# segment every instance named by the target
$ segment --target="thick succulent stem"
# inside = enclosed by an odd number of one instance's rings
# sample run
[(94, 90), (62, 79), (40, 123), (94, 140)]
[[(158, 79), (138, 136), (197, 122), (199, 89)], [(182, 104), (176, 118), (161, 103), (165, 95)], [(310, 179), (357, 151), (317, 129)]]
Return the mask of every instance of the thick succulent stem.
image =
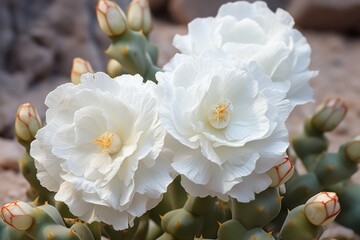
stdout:
[(279, 240), (311, 240), (318, 239), (318, 237), (322, 231), (322, 227), (316, 226), (309, 222), (305, 215), (304, 209), (305, 205), (300, 205), (289, 212), (287, 218), (286, 218), (282, 228), (280, 231)]
[[(279, 192), (277, 188), (268, 188), (268, 189), (256, 195), (254, 200), (247, 203), (243, 203), (239, 202), (235, 199), (231, 199), (231, 206), (232, 218), (238, 220), (244, 226), (248, 229), (250, 229), (258, 227), (262, 227), (268, 223), (276, 217), (279, 213), (281, 209), (281, 199)], [(250, 216), (257, 216), (255, 217), (248, 217)]]
[[(154, 54), (154, 50), (149, 44), (147, 40), (143, 34), (128, 29), (121, 35), (112, 37), (112, 43), (106, 52), (110, 57), (116, 60), (131, 74), (139, 74), (145, 78), (145, 81), (150, 80), (156, 82), (158, 81), (155, 78), (155, 73), (161, 70), (153, 64), (153, 60), (156, 56)], [(147, 51), (151, 50), (151, 54)]]
[(203, 216), (209, 212), (216, 199), (209, 196), (204, 198), (194, 197), (190, 196), (186, 202), (183, 208), (174, 210), (167, 213), (164, 216), (161, 223), (162, 230), (168, 234), (163, 234), (159, 239), (164, 238), (170, 234), (174, 239), (181, 240), (193, 240), (199, 233), (203, 224)]
[(36, 176), (37, 172), (37, 170), (35, 166), (34, 159), (29, 155), (30, 154), (26, 151), (25, 150), (18, 160), (20, 168), (21, 171), (26, 180), (30, 183), (31, 186), (27, 193), (27, 194), (31, 201), (38, 197), (38, 203), (43, 204), (46, 202), (53, 204), (54, 202), (54, 193), (49, 192), (47, 189), (42, 186)]

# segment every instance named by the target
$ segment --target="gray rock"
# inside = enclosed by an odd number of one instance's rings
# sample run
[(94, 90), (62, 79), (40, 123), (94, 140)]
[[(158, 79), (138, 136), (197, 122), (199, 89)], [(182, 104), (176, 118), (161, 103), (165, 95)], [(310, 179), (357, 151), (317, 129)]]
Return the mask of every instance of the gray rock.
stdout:
[[(25, 102), (35, 102), (42, 106), (47, 93), (56, 87), (53, 83), (59, 83), (56, 79), (69, 79), (73, 58), (80, 57), (88, 60), (96, 71), (104, 71), (108, 59), (103, 52), (108, 46), (110, 41), (101, 31), (97, 23), (95, 9), (97, 0), (34, 0), (30, 1), (20, 0), (0, 0), (0, 7), (0, 119), (0, 136), (13, 137), (12, 127), (16, 110), (19, 105)], [(128, 0), (118, 0), (122, 6), (126, 7)], [(53, 87), (45, 87), (44, 90), (38, 90), (49, 85)], [(48, 83), (42, 83), (45, 81), (56, 81)]]
[(166, 7), (168, 1), (166, 0), (148, 0), (149, 2), (150, 7), (152, 11), (157, 11)]
[[(25, 179), (22, 175), (13, 171), (5, 171), (0, 169), (0, 182), (2, 183), (0, 189), (0, 206), (9, 202), (11, 202), (17, 200), (26, 200), (26, 191), (28, 190), (29, 186), (28, 182)], [(8, 183), (9, 184), (4, 184), (4, 183)]]
[[(195, 0), (197, 1), (189, 0), (170, 0), (168, 6), (168, 10), (171, 17), (175, 22), (182, 24), (186, 24), (192, 20), (197, 17), (202, 17), (215, 16), (220, 6), (225, 3), (230, 2), (236, 2), (236, 0)], [(284, 9), (290, 0), (266, 0), (267, 3), (270, 9), (275, 10), (280, 7)], [(255, 0), (248, 0), (248, 2), (255, 2)]]
[(0, 95), (0, 119), (1, 117), (0, 126), (0, 132), (2, 136), (10, 138), (14, 136), (14, 124), (17, 108), (22, 104), (28, 102), (36, 107), (42, 119), (45, 119), (45, 113), (47, 108), (44, 103), (44, 101), (48, 93), (53, 90), (58, 86), (69, 81), (69, 79), (65, 77), (51, 77), (41, 82), (34, 86), (21, 96), (17, 96), (8, 94), (4, 94)]
[(320, 30), (332, 30), (346, 32), (351, 32), (360, 33), (360, 0), (340, 0), (342, 1), (334, 0), (293, 0), (289, 6), (288, 10), (293, 16), (297, 25), (303, 28), (308, 28)]
[(165, 64), (174, 56), (176, 52), (178, 52), (176, 48), (172, 45), (172, 41), (176, 33), (177, 34), (186, 34), (187, 30), (186, 26), (181, 25), (177, 25), (166, 22), (165, 21), (155, 20), (153, 29), (150, 35), (150, 41), (152, 42), (158, 47), (159, 51), (159, 55), (158, 64), (159, 66), (163, 66)]
[(0, 158), (0, 169), (9, 169), (18, 170), (19, 168), (17, 160), (24, 149), (16, 140), (11, 140), (0, 138), (0, 153), (1, 151)]

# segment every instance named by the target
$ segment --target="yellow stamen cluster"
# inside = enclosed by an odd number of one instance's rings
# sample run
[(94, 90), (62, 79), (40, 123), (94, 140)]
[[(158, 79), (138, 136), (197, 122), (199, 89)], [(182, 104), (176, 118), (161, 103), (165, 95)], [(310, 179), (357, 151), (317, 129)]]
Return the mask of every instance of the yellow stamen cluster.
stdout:
[(93, 141), (93, 145), (94, 144), (98, 145), (100, 153), (107, 153), (112, 154), (116, 152), (120, 149), (121, 145), (121, 142), (119, 137), (114, 133), (108, 130), (98, 138)]
[(226, 103), (228, 104), (219, 104), (216, 108), (214, 112), (215, 117), (217, 122), (226, 120), (226, 118), (227, 118), (229, 114), (228, 109), (230, 103)]
[(230, 102), (226, 102), (224, 103), (220, 103), (216, 105), (211, 108), (208, 114), (208, 119), (210, 123), (213, 127), (217, 129), (221, 129), (225, 128), (228, 124), (230, 118), (231, 108)]

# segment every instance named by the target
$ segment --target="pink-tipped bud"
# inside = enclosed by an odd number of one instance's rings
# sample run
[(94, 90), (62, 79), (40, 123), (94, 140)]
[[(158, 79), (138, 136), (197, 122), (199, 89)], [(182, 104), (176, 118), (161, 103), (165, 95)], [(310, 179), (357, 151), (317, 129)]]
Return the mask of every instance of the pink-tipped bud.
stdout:
[(115, 2), (106, 0), (99, 0), (99, 1), (96, 8), (97, 17), (99, 25), (102, 31), (107, 35), (111, 37), (118, 36), (122, 34), (126, 31), (127, 26), (125, 14), (124, 13), (119, 6)]
[(146, 34), (147, 34), (151, 31), (152, 27), (152, 21), (150, 8), (147, 0), (133, 0), (129, 6), (127, 14), (129, 28), (136, 31), (143, 31), (145, 35)]
[(21, 105), (20, 105), (17, 111), (15, 123), (15, 133), (17, 137), (21, 140), (26, 141), (30, 141), (34, 139), (37, 132), (41, 127), (42, 126), (41, 119), (35, 107), (33, 107), (30, 103), (26, 103)]
[(283, 184), (291, 178), (294, 172), (294, 165), (290, 158), (289, 157), (285, 157), (283, 161), (283, 162), (269, 170), (268, 173), (268, 174), (272, 180), (270, 187), (277, 187)]
[(32, 211), (32, 207), (29, 205), (23, 202), (19, 201), (14, 201), (16, 202), (9, 203), (1, 207), (1, 217), (5, 223), (6, 223), (10, 226), (18, 230), (23, 231), (29, 229), (32, 225), (34, 221), (34, 219), (30, 214)]
[(74, 58), (71, 73), (71, 80), (73, 84), (79, 84), (81, 75), (85, 73), (94, 73), (94, 72), (89, 62), (81, 58)]
[(347, 104), (342, 100), (338, 98), (336, 99), (331, 99), (327, 100), (317, 108), (317, 109), (312, 117), (311, 121), (313, 126), (317, 129), (323, 132), (331, 131), (336, 128), (343, 119), (345, 116), (348, 110)]
[(336, 193), (332, 192), (321, 192), (316, 195), (312, 197), (306, 202), (304, 210), (307, 218), (312, 224), (319, 226), (325, 226), (334, 221), (336, 217), (340, 212), (340, 205)]

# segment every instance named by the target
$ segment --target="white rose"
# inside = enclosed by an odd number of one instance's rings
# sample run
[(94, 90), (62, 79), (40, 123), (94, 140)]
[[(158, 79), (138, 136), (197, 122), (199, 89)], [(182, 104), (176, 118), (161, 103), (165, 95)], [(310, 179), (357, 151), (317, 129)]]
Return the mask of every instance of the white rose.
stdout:
[(165, 132), (160, 123), (156, 105), (156, 98), (153, 89), (156, 85), (150, 82), (143, 84), (143, 80), (139, 75), (135, 76), (125, 75), (112, 79), (104, 73), (89, 74), (82, 75), (80, 84), (74, 85), (70, 83), (62, 85), (48, 95), (45, 102), (49, 108), (46, 114), (47, 125), (38, 131), (36, 138), (31, 145), (31, 154), (35, 159), (35, 163), (38, 170), (37, 176), (43, 186), (52, 191), (56, 191), (55, 200), (65, 202), (69, 207), (71, 212), (85, 221), (102, 221), (113, 226), (117, 230), (124, 229), (131, 225), (134, 218), (140, 216), (158, 204), (172, 179), (170, 172), (170, 165), (160, 152), (163, 147)]
[(293, 28), (294, 24), (293, 18), (284, 10), (278, 9), (275, 14), (268, 8), (265, 2), (260, 2), (250, 3), (243, 1), (225, 4), (220, 8), (216, 17), (202, 18), (198, 18), (189, 23), (188, 28), (188, 34), (183, 36), (176, 35), (173, 42), (174, 46), (179, 49), (181, 53), (188, 55), (196, 55), (219, 51), (238, 59), (250, 59), (259, 63), (265, 70), (277, 87), (283, 91), (287, 92), (287, 97), (290, 101), (291, 107), (308, 102), (312, 100), (312, 91), (308, 83), (310, 78), (314, 77), (317, 73), (308, 69), (310, 61), (311, 49), (303, 35), (297, 30)]
[(172, 165), (176, 172), (182, 175), (182, 185), (188, 193), (194, 196), (204, 197), (210, 195), (226, 200), (229, 195), (241, 202), (247, 202), (254, 199), (254, 193), (258, 193), (266, 189), (271, 184), (271, 179), (266, 172), (278, 164), (282, 162), (288, 144), (288, 133), (284, 123), (288, 116), (290, 110), (289, 101), (285, 99), (285, 93), (275, 90), (270, 79), (259, 65), (252, 61), (225, 61), (220, 59), (178, 55), (174, 61), (177, 67), (171, 72), (157, 72), (156, 77), (164, 91), (163, 101), (160, 107), (160, 117), (165, 128), (173, 138), (173, 143), (168, 142), (175, 151)]

